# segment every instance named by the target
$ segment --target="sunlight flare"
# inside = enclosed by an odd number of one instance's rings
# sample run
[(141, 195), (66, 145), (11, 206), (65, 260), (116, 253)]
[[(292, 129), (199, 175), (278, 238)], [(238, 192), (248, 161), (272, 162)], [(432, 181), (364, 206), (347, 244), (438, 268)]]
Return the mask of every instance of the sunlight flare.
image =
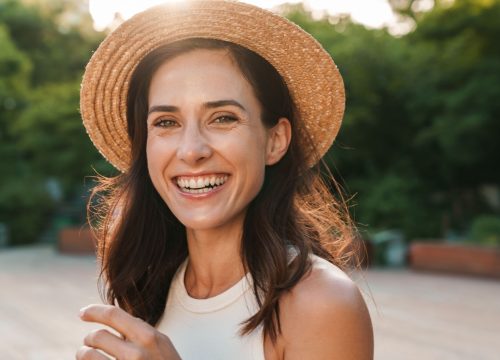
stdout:
[[(369, 27), (376, 28), (387, 26), (393, 26), (396, 22), (396, 18), (389, 5), (387, 0), (353, 0), (348, 1), (342, 0), (304, 0), (303, 2), (306, 8), (310, 10), (315, 14), (321, 15), (325, 11), (331, 15), (346, 14), (350, 15), (354, 21)], [(133, 0), (89, 0), (89, 10), (93, 18), (95, 30), (103, 30), (112, 24), (117, 18), (127, 19), (135, 14), (152, 6), (164, 3), (183, 2), (183, 0), (143, 0), (139, 1)], [(270, 9), (284, 3), (296, 3), (302, 2), (299, 0), (243, 0), (241, 1), (264, 8)]]

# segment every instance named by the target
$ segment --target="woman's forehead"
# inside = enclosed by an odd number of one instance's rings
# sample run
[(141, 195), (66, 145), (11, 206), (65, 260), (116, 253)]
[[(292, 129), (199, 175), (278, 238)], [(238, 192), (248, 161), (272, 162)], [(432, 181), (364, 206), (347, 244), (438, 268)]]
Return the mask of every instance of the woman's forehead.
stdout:
[(218, 50), (197, 49), (177, 56), (163, 63), (153, 75), (149, 91), (149, 105), (155, 105), (159, 102), (177, 102), (181, 103), (201, 101), (206, 102), (234, 98), (246, 103), (251, 103), (258, 101), (253, 94), (253, 89), (240, 70), (238, 66), (228, 51)]

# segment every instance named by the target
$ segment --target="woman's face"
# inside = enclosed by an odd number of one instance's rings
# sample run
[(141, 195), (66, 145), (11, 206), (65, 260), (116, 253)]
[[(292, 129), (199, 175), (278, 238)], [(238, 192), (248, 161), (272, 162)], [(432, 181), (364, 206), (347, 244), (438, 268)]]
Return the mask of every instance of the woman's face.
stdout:
[(147, 157), (149, 173), (155, 187), (172, 212), (189, 229), (209, 229), (221, 227), (242, 219), (248, 205), (261, 189), (266, 163), (272, 162), (272, 139), (271, 130), (265, 128), (261, 120), (261, 106), (254, 94), (251, 86), (227, 52), (219, 50), (204, 50), (200, 49), (180, 55), (164, 63), (153, 75), (148, 97), (149, 111), (147, 122)]

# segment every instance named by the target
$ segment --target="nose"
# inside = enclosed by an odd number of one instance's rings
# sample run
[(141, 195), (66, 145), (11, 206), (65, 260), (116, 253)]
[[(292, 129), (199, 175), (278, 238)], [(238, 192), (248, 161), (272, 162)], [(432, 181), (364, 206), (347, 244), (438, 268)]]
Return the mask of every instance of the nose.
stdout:
[(177, 151), (177, 158), (191, 165), (195, 165), (212, 155), (212, 149), (209, 143), (197, 124), (192, 124), (198, 122), (193, 122), (189, 125), (186, 125), (180, 142)]

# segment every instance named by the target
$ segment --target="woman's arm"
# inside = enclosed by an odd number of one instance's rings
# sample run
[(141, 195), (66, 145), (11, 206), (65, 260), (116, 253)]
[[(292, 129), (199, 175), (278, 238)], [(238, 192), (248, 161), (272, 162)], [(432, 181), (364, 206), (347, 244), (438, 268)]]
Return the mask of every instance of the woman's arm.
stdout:
[(280, 315), (282, 324), (283, 356), (284, 360), (307, 359), (372, 360), (374, 347), (373, 340), (373, 331), (370, 316), (363, 298), (356, 284), (351, 280), (337, 267), (320, 265), (313, 267), (311, 273), (298, 283), (291, 292), (283, 297), (280, 303)]

